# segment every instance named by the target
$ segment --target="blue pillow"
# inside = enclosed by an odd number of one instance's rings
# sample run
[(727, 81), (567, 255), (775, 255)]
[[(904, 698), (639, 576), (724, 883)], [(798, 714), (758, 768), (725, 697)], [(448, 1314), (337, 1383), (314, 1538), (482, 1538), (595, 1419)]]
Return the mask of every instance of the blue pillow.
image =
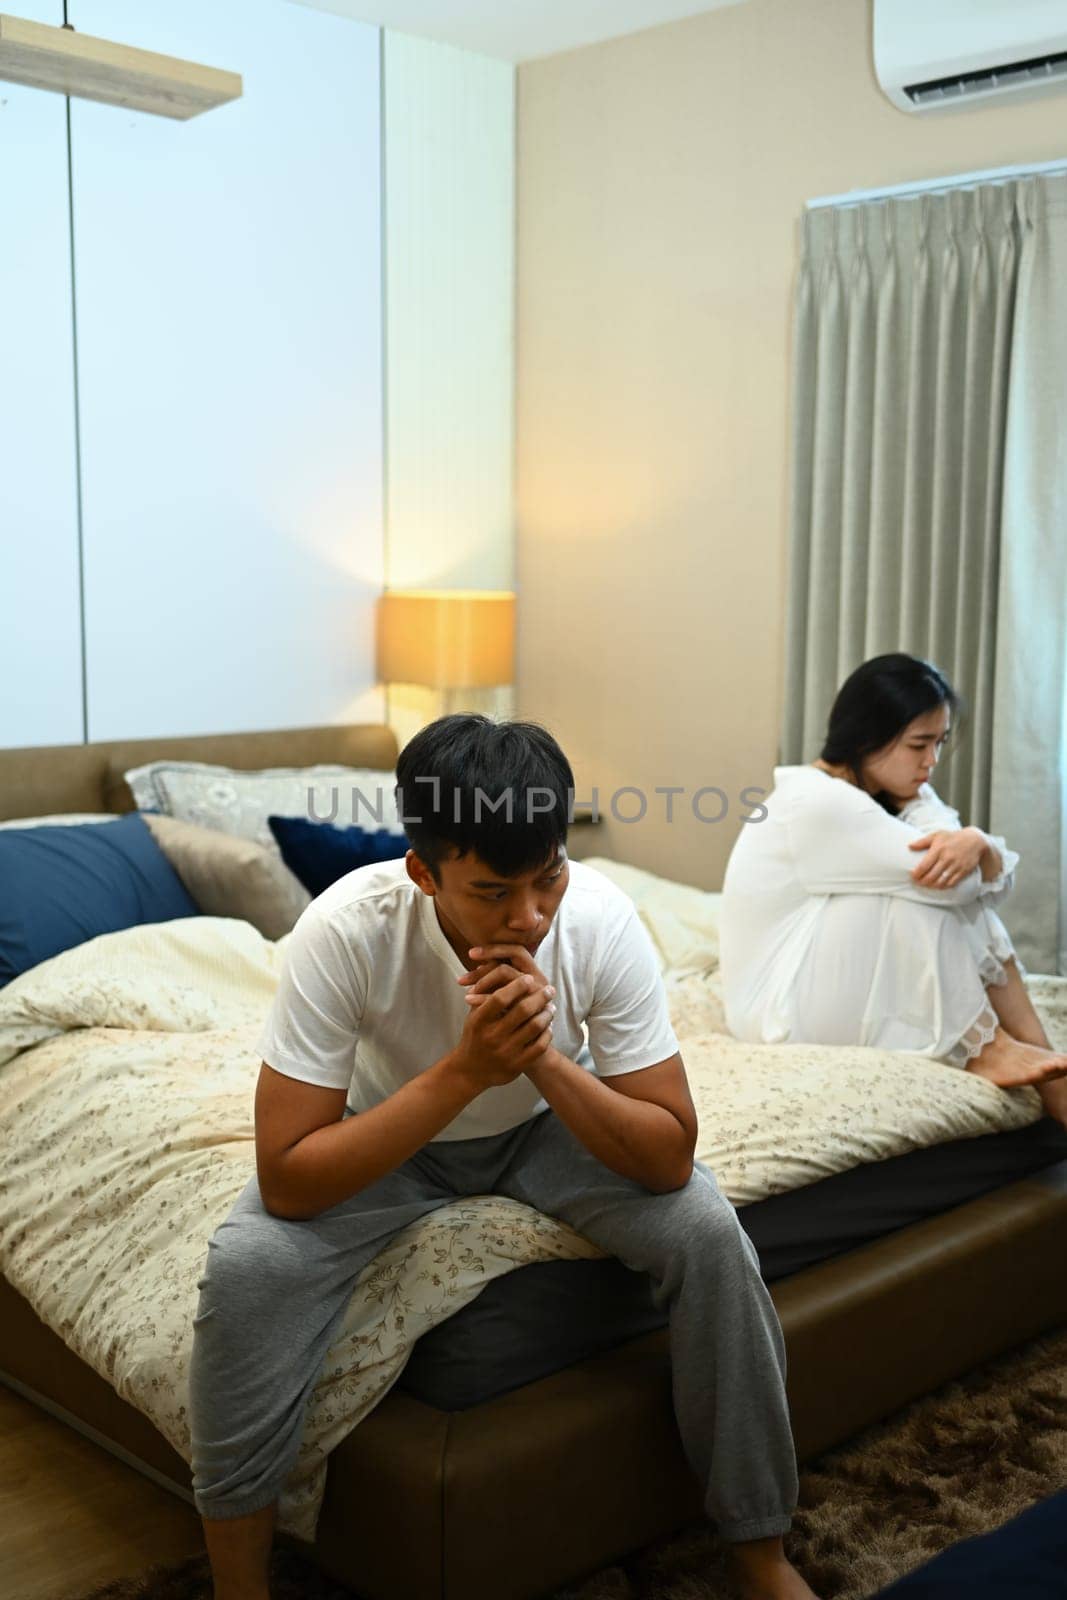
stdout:
[(102, 934), (142, 924), (198, 915), (197, 908), (138, 813), (132, 813), (113, 821), (91, 825), (29, 827), (0, 830), (0, 987), (41, 961)]
[(410, 847), (406, 836), (382, 828), (371, 831), (355, 826), (341, 826), (310, 821), (304, 818), (268, 816), (268, 824), (278, 844), (285, 863), (312, 895), (316, 896), (338, 879), (359, 867), (403, 857)]

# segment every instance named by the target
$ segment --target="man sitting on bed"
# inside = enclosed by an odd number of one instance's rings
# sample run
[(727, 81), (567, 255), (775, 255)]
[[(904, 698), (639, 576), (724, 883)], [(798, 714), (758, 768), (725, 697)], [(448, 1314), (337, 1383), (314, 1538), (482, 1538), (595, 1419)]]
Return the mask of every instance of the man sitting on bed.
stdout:
[(195, 1324), (191, 1384), (194, 1489), (213, 1571), (216, 1600), (266, 1600), (275, 1500), (298, 1451), (306, 1406), (362, 1270), (402, 1228), (457, 1197), (499, 1193), (560, 1219), (634, 1270), (648, 1273), (669, 1313), (675, 1408), (688, 1458), (705, 1486), (706, 1511), (732, 1546), (743, 1593), (755, 1600), (811, 1600), (812, 1591), (785, 1558), (782, 1543), (796, 1500), (796, 1470), (783, 1377), (784, 1341), (752, 1247), (709, 1170), (693, 1163), (697, 1122), (653, 950), (629, 899), (594, 870), (568, 862), (565, 845), (574, 778), (552, 736), (536, 726), (451, 715), (430, 725), (407, 746), (397, 766), (397, 797), (412, 847), (404, 860), (361, 868), (334, 884), (305, 911), (292, 935), (280, 987), (260, 1044), (263, 1061), (256, 1099), (256, 1173), (211, 1241)]

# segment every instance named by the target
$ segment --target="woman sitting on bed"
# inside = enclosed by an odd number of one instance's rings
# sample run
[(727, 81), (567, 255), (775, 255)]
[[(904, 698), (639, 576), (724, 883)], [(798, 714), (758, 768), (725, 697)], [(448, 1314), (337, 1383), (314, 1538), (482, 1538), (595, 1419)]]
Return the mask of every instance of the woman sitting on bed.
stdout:
[(1067, 1057), (1054, 1051), (1031, 1003), (1011, 943), (996, 908), (1011, 886), (1018, 858), (1002, 840), (961, 824), (927, 782), (949, 731), (958, 698), (936, 667), (901, 653), (868, 660), (851, 675), (836, 696), (821, 757), (810, 765), (778, 767), (763, 820), (745, 826), (727, 863), (720, 923), (721, 967), (728, 1025), (736, 1037), (755, 1042), (850, 1044), (917, 1052), (982, 1075), (1000, 1086), (1036, 1085), (1048, 1113), (1067, 1127)]

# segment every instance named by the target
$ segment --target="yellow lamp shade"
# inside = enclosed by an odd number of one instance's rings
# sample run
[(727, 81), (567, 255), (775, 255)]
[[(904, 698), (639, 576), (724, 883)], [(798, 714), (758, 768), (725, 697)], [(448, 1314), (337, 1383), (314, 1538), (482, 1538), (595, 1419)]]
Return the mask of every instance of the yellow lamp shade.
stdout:
[(438, 689), (476, 688), (511, 684), (514, 676), (514, 635), (515, 595), (509, 591), (443, 590), (399, 590), (385, 592), (378, 605), (378, 669), (380, 682), (424, 685)]

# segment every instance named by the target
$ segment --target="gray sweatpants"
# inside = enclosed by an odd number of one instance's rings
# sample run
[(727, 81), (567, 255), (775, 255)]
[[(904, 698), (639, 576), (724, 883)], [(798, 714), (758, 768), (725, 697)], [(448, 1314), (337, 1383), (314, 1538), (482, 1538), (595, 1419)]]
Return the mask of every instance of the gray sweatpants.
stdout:
[(346, 1311), (356, 1277), (395, 1234), (419, 1218), (460, 1196), (503, 1194), (563, 1221), (633, 1270), (650, 1274), (657, 1303), (668, 1307), (675, 1412), (687, 1457), (705, 1488), (705, 1508), (724, 1538), (737, 1541), (781, 1535), (788, 1529), (798, 1493), (795, 1460), (784, 1385), (784, 1340), (760, 1272), (756, 1252), (708, 1169), (698, 1166), (686, 1188), (660, 1196), (612, 1172), (587, 1151), (551, 1111), (498, 1136), (430, 1144), (386, 1178), (309, 1220), (284, 1220), (265, 1211), (254, 1176), (211, 1240), (195, 1323), (190, 1379), (193, 1485), (197, 1508), (204, 1518), (230, 1518), (255, 1512), (275, 1500), (298, 1452), (307, 1404)]

